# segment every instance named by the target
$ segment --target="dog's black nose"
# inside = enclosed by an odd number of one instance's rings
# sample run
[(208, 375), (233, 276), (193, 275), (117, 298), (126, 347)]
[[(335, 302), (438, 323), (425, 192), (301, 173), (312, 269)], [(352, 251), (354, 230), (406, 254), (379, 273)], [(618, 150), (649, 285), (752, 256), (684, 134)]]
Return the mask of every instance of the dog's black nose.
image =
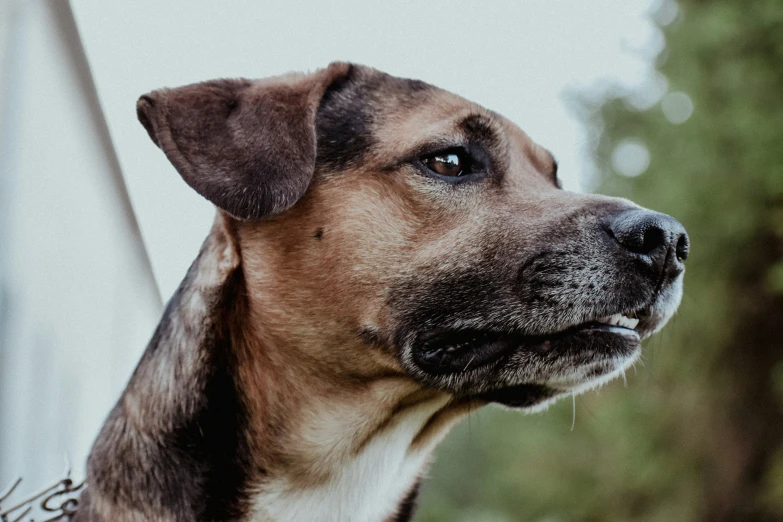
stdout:
[(684, 267), (682, 263), (688, 256), (690, 247), (687, 232), (681, 223), (669, 215), (642, 209), (624, 211), (611, 217), (608, 226), (612, 236), (627, 251), (651, 263), (652, 267), (658, 272), (665, 269), (680, 273)]

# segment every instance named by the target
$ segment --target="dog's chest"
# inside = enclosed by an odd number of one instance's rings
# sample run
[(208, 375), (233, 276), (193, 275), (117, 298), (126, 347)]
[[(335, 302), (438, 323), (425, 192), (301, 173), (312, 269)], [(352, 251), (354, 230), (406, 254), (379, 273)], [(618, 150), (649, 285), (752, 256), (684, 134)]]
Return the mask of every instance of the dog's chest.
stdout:
[(393, 426), (371, 439), (356, 455), (341, 461), (327, 481), (311, 487), (298, 487), (287, 480), (278, 480), (264, 485), (262, 493), (257, 496), (254, 502), (256, 508), (252, 522), (276, 522), (280, 521), (303, 522), (378, 522), (390, 519), (416, 482), (429, 460), (431, 445), (412, 449), (411, 442), (427, 421), (443, 404), (426, 405), (412, 412)]

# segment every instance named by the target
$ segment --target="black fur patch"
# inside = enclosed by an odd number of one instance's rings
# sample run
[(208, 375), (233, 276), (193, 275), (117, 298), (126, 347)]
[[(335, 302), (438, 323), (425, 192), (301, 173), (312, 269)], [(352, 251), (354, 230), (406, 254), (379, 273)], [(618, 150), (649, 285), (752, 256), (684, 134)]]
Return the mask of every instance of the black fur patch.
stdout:
[(492, 123), (483, 116), (476, 114), (472, 114), (459, 122), (458, 125), (464, 132), (470, 141), (481, 145), (490, 150), (496, 150), (500, 148), (501, 141), (493, 127)]
[[(419, 277), (414, 277), (409, 280), (402, 281), (390, 289), (387, 300), (389, 308), (398, 312), (398, 330), (393, 341), (398, 346), (404, 344), (405, 337), (412, 332), (441, 327), (460, 321), (469, 321), (478, 316), (486, 316), (493, 310), (500, 311), (516, 305), (518, 301), (513, 288), (506, 283), (506, 274), (509, 270), (490, 260), (483, 262), (478, 259), (475, 265), (454, 269), (447, 273), (439, 273), (434, 269), (421, 270)], [(485, 252), (488, 256), (493, 249), (487, 248)]]
[[(217, 337), (213, 346), (209, 377), (204, 391), (205, 401), (204, 407), (195, 416), (172, 435), (172, 444), (186, 452), (189, 459), (199, 463), (203, 468), (201, 492), (195, 503), (198, 520), (214, 520), (237, 519), (246, 512), (248, 499), (244, 490), (251, 464), (248, 460), (250, 450), (246, 439), (248, 419), (234, 376), (238, 374), (236, 361), (229, 339)], [(236, 271), (225, 288), (236, 288), (239, 275)], [(181, 477), (181, 484), (188, 484), (188, 477)], [(190, 483), (195, 482), (191, 476)]]
[(375, 142), (372, 132), (371, 100), (368, 83), (362, 76), (362, 71), (357, 67), (352, 65), (346, 75), (332, 83), (323, 96), (319, 107), (316, 119), (317, 151), (316, 165), (327, 170), (337, 171), (345, 169), (349, 165), (360, 163), (363, 155)]
[(422, 81), (395, 77), (367, 67), (352, 65), (347, 74), (332, 83), (323, 96), (318, 111), (316, 121), (317, 151), (316, 166), (329, 171), (338, 171), (361, 164), (364, 156), (377, 142), (372, 129), (381, 124), (383, 107), (391, 99), (398, 110), (413, 110), (434, 87)]
[(496, 402), (510, 407), (521, 408), (530, 407), (542, 402), (547, 399), (557, 395), (557, 391), (543, 385), (531, 384), (524, 384), (482, 393), (479, 397), (490, 402)]
[(414, 513), (417, 506), (417, 502), (422, 480), (419, 478), (408, 493), (403, 499), (399, 506), (395, 515), (389, 522), (410, 522), (413, 518)]
[[(178, 414), (163, 431), (150, 434), (129, 423), (123, 399), (114, 407), (92, 450), (88, 465), (88, 484), (76, 521), (102, 520), (91, 509), (91, 498), (98, 491), (100, 497), (122, 506), (129, 506), (152, 517), (169, 513), (182, 520), (237, 520), (246, 513), (249, 500), (245, 489), (250, 471), (247, 412), (235, 379), (237, 362), (234, 356), (226, 326), (229, 307), (241, 297), (241, 271), (235, 271), (223, 287), (215, 303), (216, 317), (209, 327), (208, 334), (201, 345), (191, 349), (202, 351), (199, 374), (180, 386), (194, 388), (190, 392), (196, 401), (193, 412)], [(169, 350), (171, 323), (180, 320), (179, 311), (195, 273), (193, 266), (186, 278), (168, 304), (164, 316), (151, 341), (139, 367), (161, 350)], [(137, 379), (135, 373), (128, 388), (133, 388)], [(198, 357), (194, 352), (188, 357)]]

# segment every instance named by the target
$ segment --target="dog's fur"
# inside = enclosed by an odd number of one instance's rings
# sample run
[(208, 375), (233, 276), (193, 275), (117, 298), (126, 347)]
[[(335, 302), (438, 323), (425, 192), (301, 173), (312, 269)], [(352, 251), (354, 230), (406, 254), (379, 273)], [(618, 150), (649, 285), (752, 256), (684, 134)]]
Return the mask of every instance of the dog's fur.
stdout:
[[(218, 207), (215, 223), (195, 262), (169, 304), (145, 354), (93, 447), (78, 521), (207, 520), (276, 521), (409, 521), (420, 479), (439, 440), (468, 410), (492, 401), (529, 410), (612, 379), (639, 356), (638, 337), (573, 327), (615, 313), (640, 312), (639, 337), (650, 335), (672, 315), (680, 299), (684, 232), (666, 238), (660, 249), (642, 255), (625, 249), (610, 219), (639, 209), (626, 200), (560, 191), (553, 157), (504, 117), (422, 82), (396, 78), (364, 66), (336, 63), (310, 75), (294, 74), (266, 80), (220, 80), (150, 93), (138, 100), (139, 119), (188, 184)], [(435, 176), (419, 158), (454, 146), (470, 151), (482, 165), (482, 173), (459, 181)], [(473, 344), (467, 360), (442, 355), (453, 338)]]

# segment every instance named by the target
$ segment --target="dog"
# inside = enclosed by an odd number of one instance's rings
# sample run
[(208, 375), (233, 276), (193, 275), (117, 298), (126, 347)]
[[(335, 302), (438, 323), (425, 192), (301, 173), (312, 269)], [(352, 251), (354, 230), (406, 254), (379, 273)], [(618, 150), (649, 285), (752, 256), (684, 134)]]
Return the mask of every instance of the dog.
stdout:
[(490, 402), (525, 411), (540, 410), (557, 399), (599, 386), (619, 375), (640, 356), (640, 341), (661, 328), (678, 307), (689, 240), (683, 226), (672, 217), (644, 209), (624, 199), (562, 191), (554, 157), (504, 117), (422, 81), (398, 78), (365, 66), (336, 62), (319, 71), (260, 80), (222, 79), (142, 95), (137, 104), (139, 121), (188, 184), (217, 207), (215, 222), (194, 263), (171, 300), (141, 360), (91, 450), (77, 521), (408, 521), (412, 516), (420, 482), (438, 442), (466, 413)]

